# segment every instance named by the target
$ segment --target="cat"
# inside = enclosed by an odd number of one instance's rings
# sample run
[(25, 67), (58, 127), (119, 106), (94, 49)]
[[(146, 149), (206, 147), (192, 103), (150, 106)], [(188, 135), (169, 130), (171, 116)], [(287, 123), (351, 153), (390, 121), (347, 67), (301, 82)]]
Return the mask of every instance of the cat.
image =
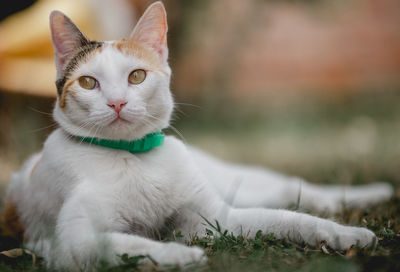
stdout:
[(366, 228), (341, 225), (333, 221), (282, 208), (297, 201), (302, 208), (337, 211), (344, 201), (347, 205), (360, 206), (386, 200), (393, 194), (391, 185), (384, 183), (353, 187), (344, 188), (313, 185), (297, 177), (289, 177), (266, 169), (223, 162), (193, 147), (187, 146), (173, 136), (164, 136), (161, 131), (168, 127), (174, 104), (170, 89), (171, 70), (168, 63), (167, 30), (166, 10), (161, 2), (155, 2), (148, 7), (127, 39), (98, 42), (89, 40), (68, 17), (58, 10), (50, 14), (51, 37), (55, 53), (57, 99), (52, 116), (60, 126), (49, 135), (41, 152), (30, 157), (18, 172), (14, 173), (8, 188), (3, 216), (3, 231), (23, 240), (24, 246), (43, 258), (47, 266), (56, 269), (89, 270), (103, 260), (112, 265), (121, 264), (121, 254), (148, 255), (160, 265), (170, 264), (182, 266), (195, 262), (203, 263), (207, 260), (201, 248), (178, 242), (161, 242), (159, 238), (180, 230), (185, 242), (195, 235), (205, 235), (205, 220), (218, 223), (233, 234), (254, 236), (259, 230), (296, 243), (318, 246), (323, 242), (333, 249), (346, 250), (352, 246), (369, 247), (377, 243), (376, 235)]

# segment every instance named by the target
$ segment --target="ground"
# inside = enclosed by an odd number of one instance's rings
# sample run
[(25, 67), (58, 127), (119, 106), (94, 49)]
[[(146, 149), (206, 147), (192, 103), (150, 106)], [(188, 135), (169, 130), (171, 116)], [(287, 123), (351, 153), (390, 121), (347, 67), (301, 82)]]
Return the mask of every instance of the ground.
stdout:
[[(394, 91), (351, 94), (340, 98), (335, 97), (317, 99), (306, 95), (289, 103), (269, 103), (264, 107), (250, 105), (246, 107), (233, 103), (214, 103), (214, 107), (180, 104), (173, 125), (183, 136), (183, 140), (207, 150), (217, 156), (229, 160), (244, 163), (262, 165), (292, 175), (298, 175), (314, 183), (363, 184), (378, 180), (390, 182), (396, 189), (396, 195), (388, 202), (361, 209), (344, 209), (333, 216), (336, 221), (351, 225), (364, 226), (374, 231), (380, 240), (377, 248), (366, 250), (355, 248), (346, 252), (337, 252), (325, 247), (315, 248), (294, 244), (259, 233), (255, 239), (248, 239), (244, 237), (234, 237), (220, 228), (216, 222), (209, 222), (207, 236), (193, 239), (190, 243), (204, 247), (209, 258), (207, 265), (189, 267), (191, 271), (400, 271), (400, 195), (398, 189), (400, 182), (399, 163), (400, 159), (400, 108), (400, 91)], [(46, 271), (38, 258), (32, 267), (32, 255), (26, 254), (16, 259), (0, 256), (0, 271)], [(106, 271), (160, 270), (156, 264), (141, 266), (136, 265), (140, 257), (121, 256), (126, 264), (117, 268), (104, 265), (99, 270)], [(0, 251), (20, 246), (14, 240), (0, 236)], [(18, 155), (10, 169), (15, 169), (27, 155)], [(40, 144), (36, 143), (23, 150), (39, 148)], [(324, 217), (330, 217), (326, 214), (309, 211), (310, 213)], [(179, 270), (170, 266), (167, 270)], [(26, 123), (20, 125), (26, 130)], [(173, 128), (168, 133), (176, 133)]]

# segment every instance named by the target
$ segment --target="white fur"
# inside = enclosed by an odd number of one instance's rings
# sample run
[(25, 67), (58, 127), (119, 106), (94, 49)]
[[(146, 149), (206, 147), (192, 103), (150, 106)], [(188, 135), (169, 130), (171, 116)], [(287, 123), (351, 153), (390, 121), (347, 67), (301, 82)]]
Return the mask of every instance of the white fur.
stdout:
[[(292, 178), (267, 170), (222, 162), (192, 147), (188, 147), (173, 137), (166, 137), (164, 145), (146, 153), (132, 154), (128, 152), (90, 145), (74, 139), (71, 135), (98, 137), (113, 139), (137, 139), (148, 133), (167, 127), (173, 105), (169, 89), (170, 71), (165, 61), (163, 71), (150, 71), (144, 83), (137, 85), (127, 85), (127, 78), (132, 69), (148, 69), (146, 62), (133, 56), (126, 57), (107, 43), (101, 53), (94, 54), (89, 60), (74, 71), (73, 78), (85, 75), (94, 76), (100, 83), (100, 90), (83, 90), (76, 84), (70, 87), (74, 90), (74, 98), (69, 97), (63, 111), (56, 102), (54, 117), (60, 125), (47, 139), (41, 152), (31, 157), (19, 171), (12, 176), (7, 199), (16, 203), (22, 224), (25, 228), (25, 246), (44, 258), (48, 266), (58, 268), (89, 270), (91, 266), (101, 259), (117, 265), (120, 261), (119, 255), (126, 253), (130, 255), (148, 254), (159, 263), (184, 265), (193, 262), (201, 262), (205, 260), (202, 249), (174, 242), (164, 243), (156, 240), (166, 226), (170, 226), (169, 233), (180, 230), (187, 240), (193, 235), (204, 235), (204, 217), (211, 221), (218, 220), (222, 227), (237, 235), (241, 234), (253, 236), (259, 230), (299, 243), (305, 243), (317, 246), (324, 240), (331, 248), (343, 250), (355, 245), (363, 247), (372, 245), (376, 240), (375, 235), (367, 229), (340, 225), (332, 221), (297, 212), (280, 209), (268, 209), (272, 207), (283, 208), (291, 203), (296, 202), (301, 184), (300, 206), (336, 211), (340, 206), (342, 194), (339, 187), (329, 188), (309, 184), (298, 178)], [(360, 189), (348, 188), (345, 201), (361, 205), (387, 199), (392, 195), (392, 188), (385, 184), (364, 187)], [(121, 116), (129, 122), (110, 123), (116, 118), (116, 113), (106, 105), (109, 99), (125, 99), (129, 103), (121, 110)]]

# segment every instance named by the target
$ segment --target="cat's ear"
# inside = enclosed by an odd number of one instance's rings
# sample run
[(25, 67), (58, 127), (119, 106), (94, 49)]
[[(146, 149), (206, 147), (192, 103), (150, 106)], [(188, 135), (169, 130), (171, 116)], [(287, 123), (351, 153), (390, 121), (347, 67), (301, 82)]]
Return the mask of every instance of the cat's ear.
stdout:
[(65, 15), (59, 11), (52, 11), (50, 15), (50, 22), (51, 38), (53, 46), (55, 53), (55, 60), (58, 73), (61, 72), (65, 63), (66, 59), (78, 48), (89, 43), (89, 40), (85, 36), (73, 22)]
[(166, 62), (168, 57), (167, 36), (167, 22), (166, 11), (161, 1), (157, 1), (149, 6), (139, 20), (134, 29), (130, 37), (133, 41), (141, 43), (154, 49), (158, 53), (160, 57), (162, 62)]

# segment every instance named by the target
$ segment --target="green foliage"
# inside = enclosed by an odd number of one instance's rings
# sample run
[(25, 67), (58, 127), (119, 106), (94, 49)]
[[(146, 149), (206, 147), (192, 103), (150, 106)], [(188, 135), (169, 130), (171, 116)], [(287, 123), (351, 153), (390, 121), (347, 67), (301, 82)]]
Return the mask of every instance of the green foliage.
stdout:
[[(285, 240), (276, 239), (271, 233), (267, 235), (258, 230), (253, 240), (245, 234), (236, 236), (226, 230), (217, 222), (212, 222), (205, 219), (205, 236), (192, 238), (189, 245), (196, 245), (204, 248), (209, 259), (208, 265), (200, 267), (191, 267), (189, 271), (321, 271), (343, 271), (347, 272), (360, 271), (400, 271), (400, 219), (397, 214), (400, 209), (400, 198), (395, 198), (388, 202), (365, 209), (345, 210), (335, 216), (339, 222), (354, 225), (363, 225), (373, 230), (379, 236), (379, 243), (376, 249), (370, 250), (354, 249), (348, 252), (338, 252), (330, 249), (324, 253), (321, 249), (297, 245)], [(148, 271), (180, 271), (177, 267), (160, 268), (150, 256), (129, 256), (125, 254), (121, 255), (122, 265), (112, 267), (103, 262), (96, 271), (105, 272)], [(0, 258), (0, 271), (11, 271), (50, 272), (43, 267), (43, 261), (39, 259), (32, 268), (32, 256), (24, 255), (16, 259)], [(182, 233), (176, 232), (174, 237), (178, 239), (183, 237)], [(0, 246), (5, 238), (0, 236)]]

